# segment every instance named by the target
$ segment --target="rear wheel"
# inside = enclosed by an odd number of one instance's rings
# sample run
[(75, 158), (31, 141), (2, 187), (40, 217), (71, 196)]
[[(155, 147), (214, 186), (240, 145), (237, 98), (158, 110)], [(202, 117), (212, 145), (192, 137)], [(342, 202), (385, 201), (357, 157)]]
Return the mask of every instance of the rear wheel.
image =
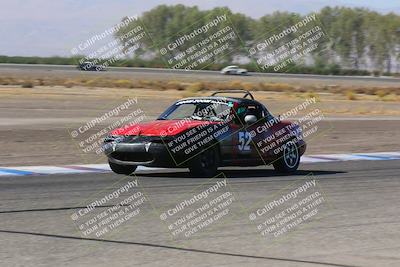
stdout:
[(298, 148), (296, 143), (292, 141), (290, 141), (284, 145), (284, 148), (282, 156), (277, 160), (273, 163), (273, 165), (276, 171), (284, 173), (291, 173), (295, 172), (298, 168), (300, 161), (300, 156)]
[(217, 148), (216, 147), (212, 147), (206, 150), (205, 150), (198, 155), (194, 157), (190, 163), (189, 169), (192, 175), (202, 177), (213, 177), (217, 172), (217, 170), (219, 166), (219, 153)]
[(127, 175), (131, 174), (136, 170), (137, 166), (135, 165), (122, 165), (114, 163), (109, 161), (109, 165), (112, 171), (117, 174), (122, 174)]

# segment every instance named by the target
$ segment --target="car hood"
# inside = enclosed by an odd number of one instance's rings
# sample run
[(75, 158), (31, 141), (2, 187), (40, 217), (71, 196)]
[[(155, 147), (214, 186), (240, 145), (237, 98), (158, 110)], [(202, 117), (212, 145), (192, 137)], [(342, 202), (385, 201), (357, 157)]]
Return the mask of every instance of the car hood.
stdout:
[(196, 120), (156, 120), (127, 126), (120, 128), (114, 129), (111, 133), (111, 135), (133, 135), (156, 136), (173, 136), (200, 125), (217, 124), (219, 122), (202, 121)]

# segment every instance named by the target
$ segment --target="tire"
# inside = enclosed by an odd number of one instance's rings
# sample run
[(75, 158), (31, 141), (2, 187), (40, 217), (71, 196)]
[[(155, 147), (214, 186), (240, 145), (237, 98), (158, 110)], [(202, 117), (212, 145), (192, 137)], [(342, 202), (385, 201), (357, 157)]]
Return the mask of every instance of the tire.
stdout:
[(214, 146), (203, 151), (198, 155), (193, 158), (190, 163), (189, 168), (190, 172), (192, 176), (203, 177), (212, 177), (216, 175), (218, 167), (219, 167), (219, 159), (220, 161), (219, 153), (218, 149)]
[(284, 146), (284, 150), (282, 154), (279, 159), (274, 162), (273, 165), (275, 170), (282, 173), (294, 173), (298, 168), (300, 161), (300, 156), (298, 147), (296, 143), (292, 141), (288, 141)]
[(137, 166), (135, 165), (120, 165), (109, 161), (109, 165), (111, 169), (114, 173), (119, 174), (129, 175), (131, 174), (136, 170)]

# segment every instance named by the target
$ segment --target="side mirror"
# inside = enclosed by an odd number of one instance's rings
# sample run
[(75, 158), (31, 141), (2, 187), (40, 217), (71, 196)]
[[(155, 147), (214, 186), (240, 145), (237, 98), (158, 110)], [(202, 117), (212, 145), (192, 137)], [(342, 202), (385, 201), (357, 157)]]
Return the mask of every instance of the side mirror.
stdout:
[(246, 115), (244, 119), (245, 123), (248, 124), (252, 124), (257, 122), (257, 117), (253, 115)]

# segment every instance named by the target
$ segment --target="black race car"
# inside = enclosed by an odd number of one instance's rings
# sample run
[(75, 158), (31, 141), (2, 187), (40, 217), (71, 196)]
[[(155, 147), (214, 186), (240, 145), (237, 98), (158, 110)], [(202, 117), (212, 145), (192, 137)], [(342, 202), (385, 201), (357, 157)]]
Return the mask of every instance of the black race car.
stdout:
[(80, 70), (85, 71), (104, 71), (106, 70), (104, 66), (100, 65), (96, 65), (92, 62), (88, 61), (81, 63), (76, 67)]
[[(215, 92), (211, 97), (186, 98), (178, 101), (171, 106), (154, 121), (129, 125), (113, 130), (105, 140), (103, 147), (111, 168), (117, 174), (129, 174), (135, 171), (137, 166), (177, 168), (189, 168), (194, 175), (201, 176), (213, 176), (219, 166), (254, 166), (268, 164), (273, 164), (276, 170), (282, 172), (293, 172), (298, 168), (301, 155), (305, 153), (306, 145), (302, 137), (301, 126), (288, 121), (281, 121), (278, 117), (274, 117), (264, 105), (255, 100), (250, 92), (241, 90)], [(216, 96), (221, 93), (244, 93), (243, 98)]]

